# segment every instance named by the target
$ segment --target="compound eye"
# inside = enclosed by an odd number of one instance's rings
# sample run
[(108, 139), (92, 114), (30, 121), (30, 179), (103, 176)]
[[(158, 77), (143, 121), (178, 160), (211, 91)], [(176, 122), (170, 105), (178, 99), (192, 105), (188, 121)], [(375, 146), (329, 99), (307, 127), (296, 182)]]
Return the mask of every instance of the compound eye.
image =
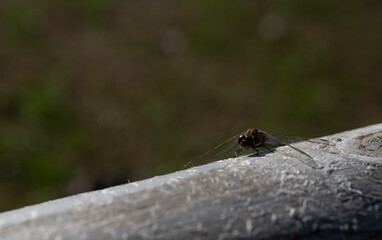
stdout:
[(246, 137), (244, 135), (240, 135), (238, 139), (238, 144), (240, 144)]

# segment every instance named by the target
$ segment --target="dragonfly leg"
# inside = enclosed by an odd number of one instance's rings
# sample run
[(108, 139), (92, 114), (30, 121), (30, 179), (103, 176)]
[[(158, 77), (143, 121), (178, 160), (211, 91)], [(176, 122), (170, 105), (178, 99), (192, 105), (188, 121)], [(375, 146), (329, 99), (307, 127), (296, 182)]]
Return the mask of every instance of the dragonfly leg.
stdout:
[(271, 152), (272, 152), (274, 151), (267, 146), (265, 145), (263, 146), (266, 148)]
[(235, 151), (235, 156), (238, 157), (238, 153), (239, 153), (243, 150), (240, 148)]
[(259, 153), (259, 152), (257, 148), (253, 148), (253, 154), (256, 150), (256, 154), (258, 157)]
[(255, 154), (259, 155), (259, 152), (257, 148), (262, 147), (264, 147), (271, 152), (272, 152), (274, 151), (267, 146), (268, 145), (263, 144), (259, 145), (255, 148), (253, 148), (255, 152), (255, 149), (257, 153)]

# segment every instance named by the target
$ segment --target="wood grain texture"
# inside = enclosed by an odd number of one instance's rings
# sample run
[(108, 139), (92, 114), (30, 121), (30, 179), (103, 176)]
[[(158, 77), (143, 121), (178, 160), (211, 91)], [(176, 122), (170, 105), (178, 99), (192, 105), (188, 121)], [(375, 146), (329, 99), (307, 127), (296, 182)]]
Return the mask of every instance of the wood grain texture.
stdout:
[(273, 153), (264, 153), (259, 156), (246, 156), (217, 162), (137, 182), (69, 197), (0, 214), (0, 239), (186, 239), (291, 239), (295, 238), (312, 239), (328, 237), (354, 239), (374, 239), (382, 235), (382, 123), (325, 137), (331, 144), (321, 144), (304, 141), (293, 145), (313, 156), (317, 168), (313, 168), (303, 160), (303, 155), (287, 147), (280, 147)]

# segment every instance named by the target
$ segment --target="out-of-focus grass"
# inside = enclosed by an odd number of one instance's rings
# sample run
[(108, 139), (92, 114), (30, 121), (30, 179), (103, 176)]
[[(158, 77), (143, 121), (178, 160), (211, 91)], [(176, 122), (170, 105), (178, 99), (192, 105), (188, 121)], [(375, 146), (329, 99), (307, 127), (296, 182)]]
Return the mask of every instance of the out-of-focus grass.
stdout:
[(18, 206), (25, 203), (25, 198), (31, 198), (36, 201), (43, 201), (49, 195), (62, 193), (63, 189), (61, 185), (66, 182), (76, 164), (77, 157), (85, 143), (85, 135), (75, 114), (65, 102), (57, 86), (46, 83), (42, 85), (38, 83), (32, 87), (27, 87), (11, 93), (1, 102), (0, 107), (3, 116), (0, 127), (1, 180), (0, 187), (3, 193), (0, 202), (2, 208)]
[(377, 122), (381, 120), (381, 24), (380, 5), (379, 1), (363, 2), (303, 1), (299, 0), (270, 2), (248, 1), (195, 1), (191, 2), (147, 1), (132, 2), (114, 1), (17, 1), (5, 0), (0, 3), (0, 185), (0, 210), (6, 210), (68, 195), (128, 182), (181, 169), (186, 162), (242, 130), (253, 126), (268, 131), (307, 137), (324, 135)]

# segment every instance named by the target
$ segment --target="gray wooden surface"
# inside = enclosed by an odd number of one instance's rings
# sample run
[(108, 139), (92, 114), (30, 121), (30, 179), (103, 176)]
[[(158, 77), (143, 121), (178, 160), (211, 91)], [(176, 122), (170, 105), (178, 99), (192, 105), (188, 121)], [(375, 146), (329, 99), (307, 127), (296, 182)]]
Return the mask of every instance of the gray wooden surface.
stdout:
[(382, 124), (378, 124), (326, 137), (330, 144), (302, 142), (293, 145), (312, 155), (314, 167), (303, 155), (287, 147), (280, 147), (273, 153), (264, 153), (259, 156), (247, 156), (215, 162), (210, 164), (124, 185), (56, 200), (0, 214), (0, 239), (132, 239), (290, 239), (294, 238), (315, 239), (330, 237), (330, 239), (382, 239)]

